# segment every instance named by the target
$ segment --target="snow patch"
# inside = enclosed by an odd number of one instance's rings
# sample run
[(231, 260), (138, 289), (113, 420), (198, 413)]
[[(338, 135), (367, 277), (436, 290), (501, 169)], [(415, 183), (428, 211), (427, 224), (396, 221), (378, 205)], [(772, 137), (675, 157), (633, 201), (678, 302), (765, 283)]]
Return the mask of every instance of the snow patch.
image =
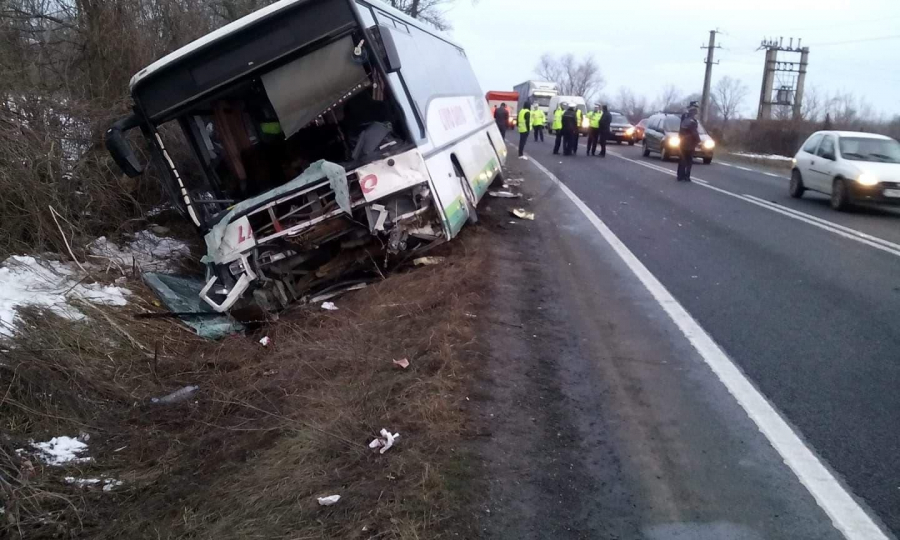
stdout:
[(68, 476), (64, 478), (66, 483), (73, 484), (79, 487), (83, 488), (103, 483), (102, 491), (107, 492), (111, 491), (115, 488), (124, 485), (122, 481), (111, 478), (79, 478)]
[(126, 295), (130, 294), (129, 289), (98, 284), (84, 284), (79, 281), (83, 278), (70, 266), (57, 261), (40, 261), (30, 256), (12, 256), (0, 265), (0, 334), (8, 333), (14, 328), (17, 317), (17, 308), (27, 306), (44, 307), (63, 317), (74, 320), (83, 319), (84, 315), (68, 303), (68, 299), (79, 299), (102, 305), (122, 306), (126, 305)]
[(759, 159), (769, 160), (784, 161), (790, 161), (794, 158), (775, 154), (762, 154), (739, 152), (732, 152), (732, 156), (733, 155), (746, 158)]
[(179, 259), (190, 255), (190, 247), (182, 241), (171, 238), (159, 236), (150, 231), (146, 230), (135, 233), (131, 241), (122, 247), (104, 237), (99, 237), (88, 246), (90, 253), (96, 257), (107, 259), (122, 268), (131, 268), (133, 263), (145, 271), (165, 271), (172, 270)]
[(89, 450), (87, 444), (78, 439), (65, 436), (51, 438), (51, 441), (44, 442), (32, 443), (32, 445), (38, 452), (37, 456), (48, 464), (57, 466), (69, 463), (81, 463), (91, 461), (91, 457), (81, 456)]

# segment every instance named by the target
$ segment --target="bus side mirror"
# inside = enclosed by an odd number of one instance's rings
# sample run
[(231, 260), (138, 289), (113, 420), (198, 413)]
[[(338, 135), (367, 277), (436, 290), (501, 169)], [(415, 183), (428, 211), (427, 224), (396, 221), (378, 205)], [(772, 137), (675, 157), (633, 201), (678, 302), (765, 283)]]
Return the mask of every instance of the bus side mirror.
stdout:
[(384, 58), (385, 66), (388, 73), (394, 73), (400, 71), (401, 67), (401, 63), (399, 53), (391, 29), (385, 26), (379, 25), (379, 32), (383, 48), (385, 53)]
[(105, 144), (107, 149), (115, 162), (125, 175), (132, 178), (139, 176), (144, 171), (144, 166), (138, 161), (137, 157), (123, 133), (140, 125), (140, 119), (134, 112), (128, 116), (115, 122), (107, 131), (105, 135)]

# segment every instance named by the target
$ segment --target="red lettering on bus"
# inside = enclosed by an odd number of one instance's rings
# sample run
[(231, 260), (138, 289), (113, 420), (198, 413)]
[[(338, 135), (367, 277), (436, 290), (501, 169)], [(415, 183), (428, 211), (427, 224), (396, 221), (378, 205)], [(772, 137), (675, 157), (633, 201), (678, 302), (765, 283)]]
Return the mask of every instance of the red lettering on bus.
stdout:
[(363, 193), (369, 193), (373, 191), (377, 185), (378, 181), (377, 176), (373, 174), (369, 174), (360, 180), (360, 186)]

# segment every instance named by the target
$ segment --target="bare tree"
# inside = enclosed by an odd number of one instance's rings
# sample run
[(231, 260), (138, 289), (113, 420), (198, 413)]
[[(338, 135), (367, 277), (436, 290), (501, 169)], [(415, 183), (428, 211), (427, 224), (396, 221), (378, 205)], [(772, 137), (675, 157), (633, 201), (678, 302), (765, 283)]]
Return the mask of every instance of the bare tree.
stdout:
[(818, 87), (814, 86), (809, 86), (804, 93), (801, 105), (801, 117), (805, 120), (813, 122), (817, 122), (822, 119), (824, 104), (824, 96)]
[(726, 124), (738, 115), (741, 107), (749, 91), (748, 87), (741, 81), (728, 76), (724, 76), (718, 81), (712, 91), (712, 101), (718, 109), (718, 112), (721, 116), (724, 124)]
[(669, 110), (680, 105), (681, 99), (681, 92), (673, 85), (666, 85), (663, 89), (656, 102), (659, 109), (664, 111)]
[(605, 82), (595, 58), (591, 55), (586, 56), (580, 61), (576, 60), (573, 54), (567, 54), (557, 58), (549, 53), (544, 53), (535, 68), (535, 74), (539, 77), (558, 84), (561, 95), (582, 96), (588, 102), (593, 101), (595, 97), (605, 86)]
[(637, 122), (646, 117), (650, 109), (646, 96), (637, 96), (628, 88), (624, 87), (620, 87), (615, 102), (615, 108), (620, 112), (626, 116), (633, 122)]
[(422, 20), (429, 23), (440, 30), (448, 30), (451, 26), (445, 16), (445, 10), (455, 0), (388, 0), (389, 4), (393, 7), (405, 13), (413, 18)]

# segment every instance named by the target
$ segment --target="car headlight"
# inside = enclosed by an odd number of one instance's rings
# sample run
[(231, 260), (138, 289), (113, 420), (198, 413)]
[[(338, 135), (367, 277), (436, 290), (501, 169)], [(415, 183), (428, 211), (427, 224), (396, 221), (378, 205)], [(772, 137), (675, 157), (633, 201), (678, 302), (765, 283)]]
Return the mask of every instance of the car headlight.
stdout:
[(877, 184), (878, 180), (876, 176), (872, 174), (868, 173), (863, 173), (856, 179), (861, 185), (872, 186)]
[(630, 136), (634, 134), (635, 130), (633, 127), (628, 127), (630, 128), (627, 128), (625, 133)]
[(674, 148), (680, 146), (680, 138), (677, 136), (673, 136), (669, 138), (668, 143), (669, 146)]
[(709, 140), (704, 141), (703, 146), (704, 149), (710, 150), (714, 148), (715, 147), (715, 143), (713, 140), (709, 139)]

